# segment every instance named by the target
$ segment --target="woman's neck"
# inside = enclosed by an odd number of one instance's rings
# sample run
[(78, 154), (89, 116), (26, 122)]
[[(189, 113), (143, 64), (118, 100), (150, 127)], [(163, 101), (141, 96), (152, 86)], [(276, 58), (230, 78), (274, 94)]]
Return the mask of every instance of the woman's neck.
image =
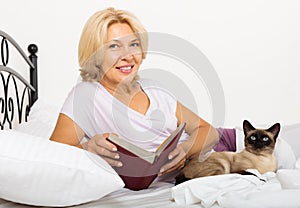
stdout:
[(126, 82), (120, 83), (115, 84), (103, 81), (99, 83), (110, 93), (115, 97), (120, 98), (128, 97), (127, 98), (134, 96), (137, 92), (138, 92), (141, 90), (140, 85), (138, 82), (139, 78), (139, 76), (135, 76), (130, 82)]

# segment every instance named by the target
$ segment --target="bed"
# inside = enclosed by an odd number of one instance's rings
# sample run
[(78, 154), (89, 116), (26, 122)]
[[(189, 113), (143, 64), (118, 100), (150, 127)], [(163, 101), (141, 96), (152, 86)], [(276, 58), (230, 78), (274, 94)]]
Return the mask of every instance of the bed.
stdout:
[[(0, 90), (0, 148), (0, 207), (29, 207), (34, 206), (57, 207), (67, 207), (71, 206), (80, 208), (95, 207), (127, 207), (168, 207), (172, 208), (191, 207), (300, 207), (300, 153), (299, 148), (300, 144), (297, 140), (300, 134), (300, 125), (296, 124), (283, 127), (280, 134), (280, 139), (276, 153), (278, 160), (279, 170), (275, 173), (260, 174), (244, 176), (236, 174), (231, 174), (194, 179), (176, 186), (172, 183), (156, 181), (147, 189), (138, 191), (133, 191), (123, 188), (124, 184), (112, 168), (99, 157), (78, 148), (49, 141), (48, 139), (54, 127), (60, 107), (47, 104), (38, 98), (37, 63), (37, 46), (33, 44), (28, 45), (29, 58), (13, 38), (4, 32), (0, 30), (1, 44), (1, 57), (0, 74), (2, 82)], [(15, 48), (18, 55), (25, 63), (25, 67), (21, 69), (29, 72), (28, 78), (21, 75), (18, 70), (9, 65), (9, 58), (10, 52), (9, 47)], [(240, 129), (237, 134), (238, 139), (242, 140), (242, 133)]]

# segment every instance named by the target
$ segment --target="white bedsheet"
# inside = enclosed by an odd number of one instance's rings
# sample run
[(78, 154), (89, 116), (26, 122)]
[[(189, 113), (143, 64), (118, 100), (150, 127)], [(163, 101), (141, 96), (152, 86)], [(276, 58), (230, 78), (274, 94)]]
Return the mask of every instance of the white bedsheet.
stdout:
[[(147, 189), (138, 191), (132, 191), (124, 188), (118, 191), (112, 193), (99, 200), (80, 205), (73, 207), (80, 208), (157, 208), (183, 208), (187, 206), (183, 205), (179, 205), (174, 202), (171, 198), (171, 189), (174, 185), (169, 183), (159, 182), (152, 185), (152, 186)], [(29, 206), (18, 204), (4, 200), (0, 199), (0, 208), (12, 208), (10, 207), (19, 208), (27, 208), (31, 206)], [(196, 204), (188, 207), (195, 208), (202, 207)]]
[[(199, 178), (188, 181), (172, 188), (171, 187), (172, 196), (177, 204), (189, 206), (195, 204), (200, 204), (206, 208), (212, 207), (217, 205), (221, 207), (228, 208), (242, 207), (245, 208), (264, 207), (293, 208), (300, 207), (300, 169), (281, 169), (277, 174), (270, 172), (263, 175), (258, 175), (258, 177), (251, 175), (230, 174)], [(297, 162), (298, 167), (300, 163), (300, 158)]]
[[(152, 185), (149, 189), (138, 191), (132, 191), (124, 188), (118, 191), (112, 193), (99, 200), (80, 205), (73, 207), (80, 208), (151, 208), (155, 207), (164, 208), (185, 208), (183, 207), (195, 208), (210, 207), (215, 208), (220, 207), (227, 208), (255, 208), (259, 207), (268, 208), (300, 208), (300, 177), (296, 177), (298, 187), (288, 187), (282, 188), (281, 183), (276, 174), (272, 173), (268, 173), (261, 176), (266, 182), (255, 176), (250, 175), (244, 176), (236, 174), (232, 174), (208, 177), (200, 178), (191, 180), (176, 186), (170, 183), (158, 182)], [(6, 208), (10, 207), (23, 208), (30, 207), (24, 205), (18, 204), (0, 199), (0, 208)], [(293, 173), (289, 170), (281, 170), (282, 174), (286, 180), (292, 179), (295, 183), (295, 172)], [(293, 169), (299, 173), (300, 175), (300, 170)], [(293, 178), (289, 176), (294, 176)]]

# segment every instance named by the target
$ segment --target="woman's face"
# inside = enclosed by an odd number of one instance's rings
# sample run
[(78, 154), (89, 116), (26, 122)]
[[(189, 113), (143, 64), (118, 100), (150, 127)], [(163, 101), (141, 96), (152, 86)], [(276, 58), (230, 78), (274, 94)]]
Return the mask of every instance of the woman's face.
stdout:
[(118, 84), (123, 83), (130, 83), (134, 78), (137, 74), (137, 72), (142, 61), (142, 51), (140, 42), (138, 38), (134, 33), (129, 25), (125, 23), (115, 23), (108, 27), (107, 38), (104, 50), (104, 58), (101, 67), (104, 73), (103, 79), (99, 82), (105, 86), (112, 87), (117, 87)]

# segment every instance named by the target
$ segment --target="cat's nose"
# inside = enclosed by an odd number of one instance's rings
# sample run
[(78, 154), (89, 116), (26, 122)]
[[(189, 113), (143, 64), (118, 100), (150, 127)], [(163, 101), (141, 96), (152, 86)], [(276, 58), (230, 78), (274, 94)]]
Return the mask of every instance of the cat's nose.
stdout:
[(255, 143), (254, 144), (255, 148), (260, 149), (264, 147), (265, 146), (267, 145), (262, 142), (257, 142)]

